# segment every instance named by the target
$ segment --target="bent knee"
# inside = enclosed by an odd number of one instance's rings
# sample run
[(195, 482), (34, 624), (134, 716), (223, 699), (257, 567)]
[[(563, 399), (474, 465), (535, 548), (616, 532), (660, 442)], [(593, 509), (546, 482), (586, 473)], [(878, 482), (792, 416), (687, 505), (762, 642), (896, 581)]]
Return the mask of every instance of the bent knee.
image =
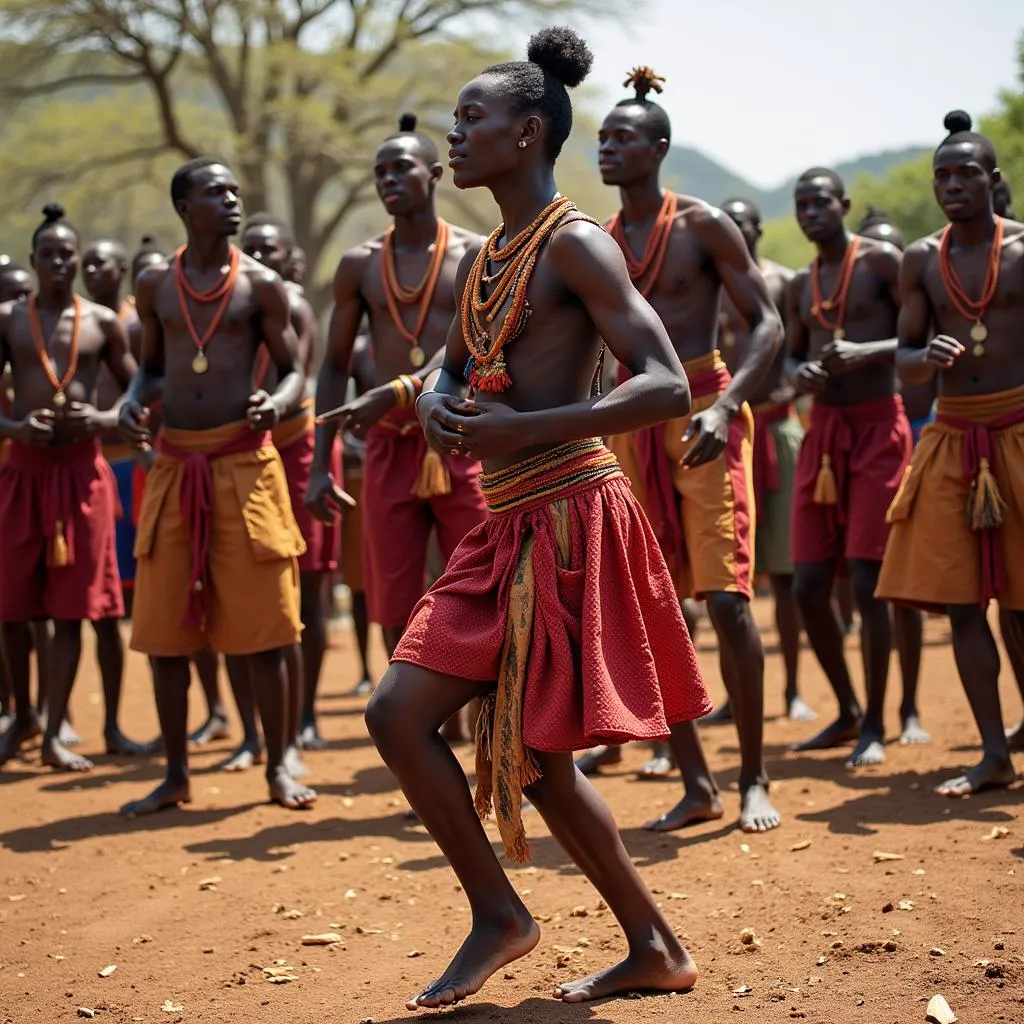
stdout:
[(706, 600), (708, 614), (716, 627), (725, 626), (740, 622), (746, 617), (750, 615), (750, 604), (747, 598), (742, 594), (730, 592), (715, 592), (707, 595)]
[(401, 665), (391, 665), (370, 697), (364, 713), (364, 720), (368, 731), (375, 744), (380, 748), (394, 738), (402, 726), (403, 718), (402, 709), (403, 701), (400, 695)]
[(826, 606), (831, 602), (832, 592), (832, 575), (819, 570), (813, 566), (802, 566), (798, 565), (792, 578), (792, 594), (802, 610), (813, 610), (822, 606)]

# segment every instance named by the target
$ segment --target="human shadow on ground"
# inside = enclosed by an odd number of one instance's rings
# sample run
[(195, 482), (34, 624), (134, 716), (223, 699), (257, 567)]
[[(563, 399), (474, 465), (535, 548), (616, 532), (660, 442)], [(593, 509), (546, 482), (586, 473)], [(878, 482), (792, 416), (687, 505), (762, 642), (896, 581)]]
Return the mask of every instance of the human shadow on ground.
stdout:
[[(533, 996), (513, 1007), (501, 1007), (491, 1003), (472, 1002), (460, 1004), (452, 1008), (443, 1007), (444, 1015), (428, 1010), (421, 1011), (433, 1015), (426, 1019), (450, 1021), (459, 1024), (490, 1024), (497, 1021), (503, 1024), (612, 1024), (611, 1020), (600, 1011), (605, 1007), (621, 999), (569, 1004), (553, 998), (541, 999)], [(645, 1004), (658, 999), (659, 1015), (671, 1006), (679, 1015), (677, 1019), (682, 1019), (683, 1009), (676, 1001), (684, 997), (662, 994), (653, 994), (644, 998)], [(376, 1024), (408, 1024), (410, 1017), (408, 1012), (401, 1016), (386, 1019), (374, 1018)], [(640, 996), (629, 996), (630, 1001), (635, 1001)]]
[(17, 853), (35, 853), (64, 848), (78, 841), (122, 835), (158, 832), (174, 828), (216, 825), (259, 805), (252, 803), (231, 807), (196, 810), (185, 808), (173, 808), (145, 817), (130, 819), (119, 814), (116, 806), (105, 812), (63, 819), (38, 825), (12, 829), (0, 832), (0, 848)]
[(224, 835), (193, 843), (184, 843), (184, 849), (193, 854), (204, 855), (214, 861), (228, 856), (234, 861), (249, 860), (256, 862), (274, 863), (285, 860), (296, 852), (292, 847), (311, 842), (332, 843), (354, 839), (381, 838), (404, 842), (433, 842), (426, 831), (402, 819), (399, 814), (368, 818), (364, 817), (347, 819), (338, 817), (304, 821), (294, 817), (256, 832), (233, 836)]

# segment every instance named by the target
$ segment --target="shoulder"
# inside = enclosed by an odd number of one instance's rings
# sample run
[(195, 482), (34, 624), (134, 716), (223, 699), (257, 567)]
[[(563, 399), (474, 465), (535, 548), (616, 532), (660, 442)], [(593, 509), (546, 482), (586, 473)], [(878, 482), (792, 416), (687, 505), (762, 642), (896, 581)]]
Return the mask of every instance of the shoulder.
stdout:
[(887, 274), (899, 266), (903, 258), (903, 254), (900, 249), (888, 242), (860, 237), (860, 251), (858, 255), (858, 261), (864, 261), (869, 268), (876, 273)]
[(448, 248), (461, 256), (465, 253), (471, 251), (475, 254), (486, 243), (486, 238), (474, 231), (450, 223), (451, 234)]
[(622, 253), (618, 244), (603, 227), (580, 210), (566, 216), (555, 229), (548, 240), (547, 248), (549, 257), (557, 265), (578, 267), (582, 265), (602, 263), (610, 257), (622, 261)]
[(105, 330), (120, 324), (120, 320), (116, 312), (108, 307), (94, 302), (85, 298), (80, 298), (83, 318), (88, 318), (92, 320)]
[(677, 214), (677, 225), (682, 232), (691, 234), (703, 247), (713, 254), (743, 254), (750, 263), (748, 248), (739, 230), (731, 218), (720, 209), (702, 200), (692, 197), (681, 195), (678, 197)]
[(384, 236), (382, 235), (362, 242), (344, 253), (339, 262), (335, 274), (335, 283), (358, 284), (367, 268), (373, 263), (380, 259)]
[(295, 282), (284, 282), (286, 294), (287, 294), (291, 308), (304, 314), (308, 313), (312, 315), (312, 307), (306, 295), (305, 290), (302, 285)]
[(761, 268), (762, 272), (766, 278), (773, 277), (780, 281), (782, 285), (786, 285), (795, 277), (797, 272), (790, 268), (786, 267), (771, 260), (763, 259), (761, 262)]
[(812, 264), (808, 264), (792, 272), (787, 284), (787, 291), (792, 292), (797, 292), (810, 279)]
[(922, 272), (939, 250), (941, 239), (941, 232), (937, 232), (922, 238), (914, 242), (908, 247), (903, 255), (903, 267), (906, 272)]
[(135, 288), (136, 308), (140, 295), (154, 292), (165, 279), (170, 272), (176, 257), (172, 256), (157, 263), (150, 264), (141, 273), (137, 279)]

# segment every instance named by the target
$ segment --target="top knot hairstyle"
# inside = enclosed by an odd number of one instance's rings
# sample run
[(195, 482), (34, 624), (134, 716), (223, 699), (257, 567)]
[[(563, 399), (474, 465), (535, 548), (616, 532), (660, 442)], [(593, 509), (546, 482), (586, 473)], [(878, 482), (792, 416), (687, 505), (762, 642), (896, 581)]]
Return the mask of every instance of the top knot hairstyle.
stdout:
[(418, 121), (417, 114), (406, 112), (401, 115), (399, 119), (398, 131), (386, 137), (385, 142), (408, 137), (414, 139), (419, 145), (426, 160), (431, 164), (438, 164), (440, 160), (437, 147), (433, 140), (423, 133), (417, 130)]
[(886, 212), (879, 210), (872, 206), (869, 206), (859, 225), (858, 232), (870, 228), (885, 225), (895, 226), (891, 218)]
[(650, 66), (636, 66), (628, 74), (623, 84), (627, 88), (631, 86), (634, 91), (634, 96), (619, 102), (616, 108), (637, 107), (645, 111), (644, 123), (653, 142), (664, 138), (667, 142), (671, 142), (671, 125), (667, 114), (661, 106), (647, 98), (652, 91), (661, 95), (666, 78), (657, 74)]
[(572, 128), (572, 108), (567, 89), (576, 87), (588, 76), (593, 63), (593, 53), (577, 33), (566, 27), (552, 27), (540, 31), (530, 38), (527, 50), (527, 60), (501, 63), (486, 67), (482, 73), (502, 79), (516, 115), (535, 112), (543, 117), (547, 125), (546, 152), (551, 161), (557, 159)]
[(945, 146), (966, 143), (973, 145), (979, 161), (989, 173), (997, 169), (997, 158), (994, 146), (988, 138), (973, 131), (973, 120), (967, 112), (958, 109), (950, 112), (944, 118), (944, 126), (949, 134), (936, 149), (936, 153)]
[(32, 237), (32, 246), (34, 250), (38, 238), (44, 231), (56, 226), (67, 228), (75, 237), (76, 243), (80, 241), (78, 230), (66, 220), (64, 207), (55, 203), (45, 204), (42, 210), (44, 219), (34, 231)]

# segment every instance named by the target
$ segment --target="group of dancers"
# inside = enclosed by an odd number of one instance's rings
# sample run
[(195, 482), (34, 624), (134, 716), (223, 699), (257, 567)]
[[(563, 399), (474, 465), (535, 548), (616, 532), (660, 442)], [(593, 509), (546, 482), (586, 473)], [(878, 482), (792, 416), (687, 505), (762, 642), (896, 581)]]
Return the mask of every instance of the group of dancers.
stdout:
[[(436, 145), (408, 115), (376, 151), (374, 181), (392, 225), (341, 258), (314, 408), (306, 387), (316, 346), (316, 320), (301, 287), (301, 258), (287, 225), (264, 213), (243, 220), (241, 185), (218, 158), (191, 160), (173, 176), (170, 196), (188, 241), (170, 256), (150, 246), (130, 261), (116, 242), (85, 247), (59, 207), (48, 207), (31, 247), (36, 283), (18, 267), (1, 267), (0, 334), (12, 405), (0, 418), (0, 621), (14, 707), (0, 750), (2, 764), (41, 728), (29, 685), (31, 652), (47, 661), (43, 763), (77, 771), (91, 766), (67, 744), (67, 704), (81, 655), (81, 622), (93, 622), (105, 684), (108, 751), (139, 754), (116, 723), (123, 659), (116, 622), (125, 614), (116, 524), (132, 525), (131, 648), (149, 656), (167, 771), (159, 787), (123, 810), (134, 816), (189, 802), (187, 698), (192, 663), (208, 679), (213, 652), (224, 657), (246, 734), (236, 767), (265, 759), (270, 798), (292, 810), (313, 805), (301, 749), (321, 745), (314, 705), (325, 645), (324, 584), (337, 567), (337, 527), (360, 511), (365, 617), (381, 626), (391, 664), (367, 703), (366, 727), (416, 813), (449, 860), (472, 907), (472, 931), (445, 973), (408, 1002), (409, 1009), (454, 1004), (537, 944), (540, 930), (501, 867), (480, 821), (492, 813), (511, 861), (531, 856), (523, 812), (527, 799), (622, 923), (630, 951), (620, 965), (555, 990), (568, 1003), (639, 990), (684, 990), (698, 970), (640, 879), (605, 804), (590, 780), (630, 740), (660, 742), (657, 774), (680, 768), (684, 798), (651, 828), (677, 828), (726, 813), (695, 724), (711, 710), (685, 618), (704, 601), (740, 743), (739, 828), (757, 834), (779, 826), (763, 755), (764, 649), (750, 609), (756, 573), (769, 577), (787, 667), (787, 708), (795, 719), (812, 717), (796, 686), (800, 628), (837, 695), (838, 717), (799, 749), (851, 746), (853, 767), (885, 758), (884, 700), (893, 646), (900, 653), (902, 741), (925, 741), (916, 699), (924, 609), (949, 615), (954, 657), (984, 744), (980, 763), (938, 789), (950, 797), (1008, 784), (1015, 778), (998, 695), (999, 653), (985, 610), (994, 598), (1014, 668), (1024, 663), (1024, 485), (1024, 365), (1014, 354), (1024, 315), (1024, 225), (1014, 222), (992, 144), (957, 110), (934, 154), (934, 190), (949, 226), (905, 248), (895, 225), (875, 213), (853, 234), (845, 186), (834, 171), (817, 166), (798, 178), (794, 214), (818, 254), (796, 274), (759, 258), (760, 213), (742, 198), (718, 206), (662, 188), (659, 175), (672, 138), (658, 74), (639, 66), (599, 130), (598, 171), (622, 203), (609, 224), (597, 223), (557, 189), (553, 168), (573, 125), (569, 91), (588, 75), (593, 55), (574, 31), (557, 27), (533, 36), (526, 59), (489, 66), (461, 90), (447, 142), (455, 187), (490, 189), (503, 221), (486, 239), (442, 220), (434, 205), (443, 166)], [(859, 615), (867, 704), (854, 693), (833, 595), (838, 577), (848, 578)], [(475, 799), (449, 744), (468, 709), (478, 718)], [(345, 477), (341, 433), (363, 452), (361, 477)], [(425, 593), (432, 533), (446, 568)], [(204, 739), (224, 727), (214, 682)], [(79, 265), (90, 300), (74, 292)]]

